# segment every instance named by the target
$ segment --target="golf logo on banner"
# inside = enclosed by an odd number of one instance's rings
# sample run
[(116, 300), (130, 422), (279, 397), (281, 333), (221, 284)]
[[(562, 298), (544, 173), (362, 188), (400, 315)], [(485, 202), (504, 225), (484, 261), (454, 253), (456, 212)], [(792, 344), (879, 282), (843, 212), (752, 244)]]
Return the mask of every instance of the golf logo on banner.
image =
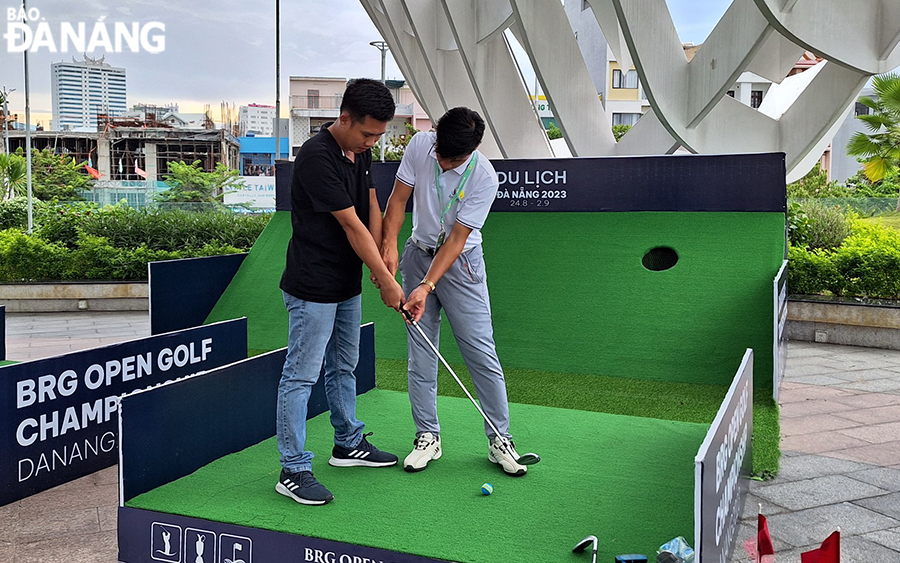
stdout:
[(50, 358), (0, 367), (0, 506), (114, 464), (117, 459), (118, 395), (237, 361), (246, 357), (246, 318), (230, 321)]

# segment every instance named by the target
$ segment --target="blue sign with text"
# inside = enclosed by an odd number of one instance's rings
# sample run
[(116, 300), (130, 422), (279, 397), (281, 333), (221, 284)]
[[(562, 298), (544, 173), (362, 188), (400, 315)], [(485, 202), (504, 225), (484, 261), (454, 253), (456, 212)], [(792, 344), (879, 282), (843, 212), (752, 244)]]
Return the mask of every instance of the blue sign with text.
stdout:
[(244, 318), (44, 359), (0, 367), (0, 506), (116, 464), (118, 457), (118, 401), (121, 394), (234, 362), (247, 357), (247, 321)]

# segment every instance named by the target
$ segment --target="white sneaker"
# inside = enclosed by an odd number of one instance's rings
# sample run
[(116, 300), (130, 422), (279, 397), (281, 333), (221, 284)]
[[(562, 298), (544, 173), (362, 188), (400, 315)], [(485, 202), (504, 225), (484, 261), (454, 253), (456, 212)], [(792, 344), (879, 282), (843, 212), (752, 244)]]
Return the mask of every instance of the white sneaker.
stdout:
[(527, 471), (527, 467), (517, 462), (519, 456), (515, 450), (513, 443), (505, 437), (497, 436), (490, 442), (489, 449), (489, 461), (500, 465), (505, 473), (512, 476), (520, 476), (525, 475)]
[(404, 459), (404, 470), (408, 472), (415, 472), (424, 470), (429, 462), (440, 458), (442, 453), (440, 436), (429, 432), (425, 432), (414, 440), (414, 450)]

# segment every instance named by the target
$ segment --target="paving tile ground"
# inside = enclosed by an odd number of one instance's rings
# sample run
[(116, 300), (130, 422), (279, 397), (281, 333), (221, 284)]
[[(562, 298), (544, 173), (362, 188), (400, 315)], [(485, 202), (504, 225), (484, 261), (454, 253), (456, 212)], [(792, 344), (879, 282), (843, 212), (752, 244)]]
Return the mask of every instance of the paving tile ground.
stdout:
[(815, 548), (835, 529), (840, 528), (842, 533), (841, 562), (846, 563), (900, 563), (900, 511), (900, 351), (872, 349), (824, 344), (790, 342), (785, 378), (780, 388), (780, 422), (782, 430), (780, 472), (774, 480), (764, 482), (752, 481), (732, 562), (747, 563), (757, 560), (744, 546), (753, 547), (759, 503), (768, 519), (776, 550), (775, 562), (799, 563), (801, 553)]
[[(768, 517), (778, 563), (800, 563), (800, 553), (814, 548), (838, 526), (842, 531), (842, 563), (900, 563), (900, 351), (882, 350), (822, 344), (790, 342), (785, 379), (780, 388), (780, 410), (783, 454), (779, 476), (767, 482), (751, 482), (731, 563), (750, 563), (756, 559), (746, 552), (755, 536), (758, 505)], [(117, 477), (115, 466), (0, 508), (0, 563), (114, 563), (117, 559), (116, 534)], [(36, 359), (146, 336), (150, 333), (147, 312), (125, 313), (7, 314), (7, 358), (14, 360)]]

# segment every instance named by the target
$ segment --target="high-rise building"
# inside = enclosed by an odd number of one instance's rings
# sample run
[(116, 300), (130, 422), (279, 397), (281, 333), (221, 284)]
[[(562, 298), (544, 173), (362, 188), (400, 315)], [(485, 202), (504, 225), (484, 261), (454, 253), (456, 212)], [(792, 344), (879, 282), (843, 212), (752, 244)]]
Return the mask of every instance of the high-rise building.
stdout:
[(122, 116), (126, 111), (126, 72), (124, 68), (113, 67), (105, 61), (105, 56), (94, 60), (86, 55), (83, 61), (52, 63), (51, 68), (52, 98), (52, 107), (53, 115), (51, 127), (55, 130), (70, 130), (78, 128), (97, 128), (97, 115)]
[(275, 114), (275, 107), (266, 105), (250, 104), (249, 106), (240, 106), (240, 132), (241, 136), (263, 136), (268, 137), (273, 135)]

